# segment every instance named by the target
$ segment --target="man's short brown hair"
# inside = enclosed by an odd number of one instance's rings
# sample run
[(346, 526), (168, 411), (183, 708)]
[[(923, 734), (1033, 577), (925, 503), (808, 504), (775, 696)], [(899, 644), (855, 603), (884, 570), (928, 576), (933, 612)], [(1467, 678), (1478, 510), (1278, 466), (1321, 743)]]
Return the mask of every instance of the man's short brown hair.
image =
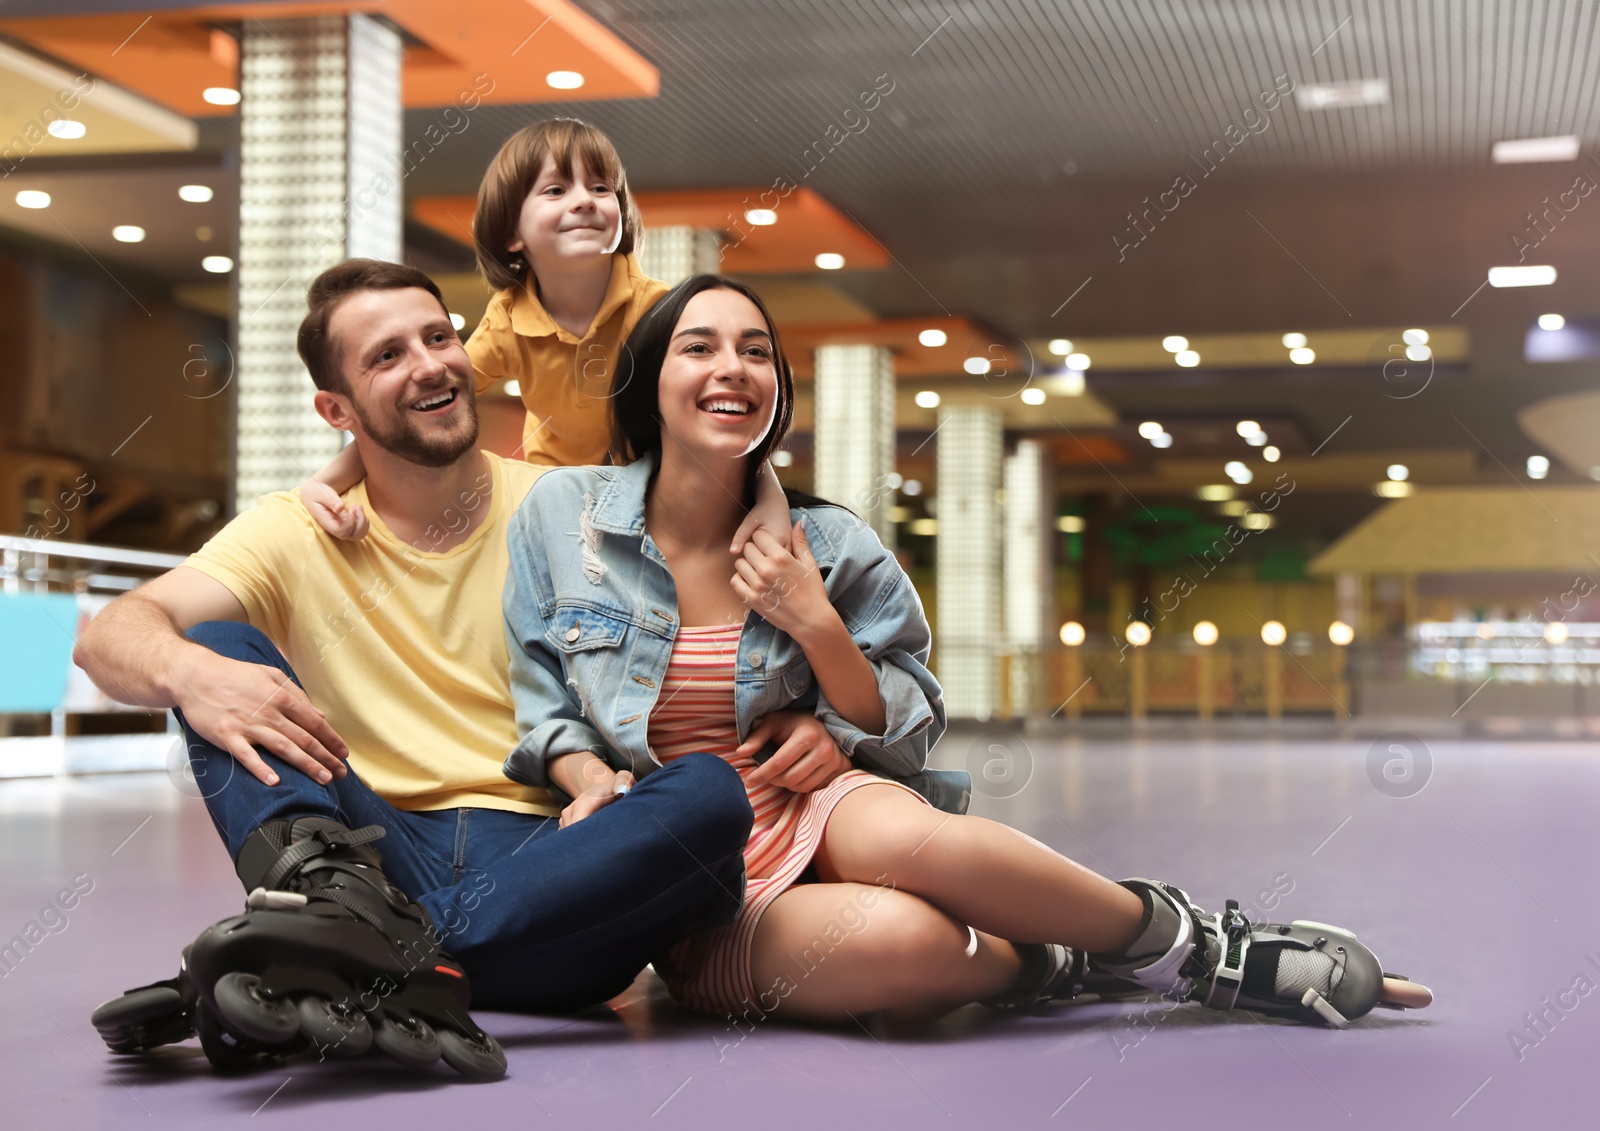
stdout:
[(337, 347), (328, 332), (332, 314), (346, 298), (358, 292), (421, 288), (432, 294), (448, 314), (448, 309), (437, 284), (421, 270), (407, 265), (366, 258), (352, 258), (327, 269), (314, 279), (307, 289), (308, 311), (299, 328), (297, 342), (298, 352), (318, 390), (346, 394), (350, 391), (340, 367)]
[(478, 266), (489, 286), (497, 290), (525, 285), (528, 270), (525, 253), (509, 251), (507, 245), (515, 238), (523, 204), (536, 183), (547, 156), (553, 157), (557, 172), (572, 178), (575, 157), (580, 158), (589, 171), (609, 184), (619, 203), (621, 235), (615, 253), (628, 256), (643, 244), (643, 223), (628, 187), (626, 173), (614, 145), (602, 131), (584, 121), (568, 118), (554, 118), (521, 128), (505, 142), (492, 161), (479, 187), (473, 229)]

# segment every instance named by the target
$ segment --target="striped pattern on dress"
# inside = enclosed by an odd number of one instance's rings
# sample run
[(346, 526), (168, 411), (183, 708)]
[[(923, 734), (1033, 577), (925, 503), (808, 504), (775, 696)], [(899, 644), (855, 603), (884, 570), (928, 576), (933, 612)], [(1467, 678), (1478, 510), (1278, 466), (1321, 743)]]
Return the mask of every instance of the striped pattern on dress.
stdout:
[(734, 671), (742, 625), (680, 627), (649, 725), (649, 744), (661, 765), (693, 752), (713, 753), (729, 762), (744, 780), (754, 814), (753, 829), (744, 853), (747, 879), (745, 902), (735, 923), (689, 936), (654, 964), (676, 1000), (687, 1007), (714, 1013), (735, 1012), (758, 1000), (750, 969), (750, 944), (763, 911), (806, 869), (817, 849), (827, 820), (837, 802), (853, 789), (873, 783), (906, 788), (861, 770), (849, 770), (821, 789), (802, 795), (773, 784), (750, 786), (749, 776), (758, 766), (751, 757), (734, 755), (739, 742), (735, 709)]

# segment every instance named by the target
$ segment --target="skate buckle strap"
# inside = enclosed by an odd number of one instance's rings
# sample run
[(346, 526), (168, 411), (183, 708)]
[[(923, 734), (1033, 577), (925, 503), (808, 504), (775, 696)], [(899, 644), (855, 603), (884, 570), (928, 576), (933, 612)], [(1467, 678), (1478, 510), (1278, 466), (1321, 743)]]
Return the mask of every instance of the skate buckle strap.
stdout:
[(308, 900), (304, 894), (267, 889), (263, 887), (257, 887), (247, 895), (246, 906), (248, 910), (286, 910), (295, 909), (305, 906)]
[(260, 886), (270, 889), (278, 888), (287, 878), (295, 873), (305, 861), (319, 855), (336, 846), (357, 847), (383, 838), (387, 832), (381, 825), (371, 825), (355, 831), (337, 831), (317, 829), (309, 836), (284, 850), (263, 878)]
[(1239, 910), (1238, 901), (1226, 900), (1226, 910), (1210, 917), (1217, 932), (1220, 948), (1217, 967), (1212, 976), (1212, 985), (1204, 1003), (1208, 1007), (1223, 1010), (1234, 1008), (1242, 986), (1247, 955), (1250, 947), (1250, 922)]
[(1301, 1004), (1314, 1010), (1331, 1027), (1342, 1029), (1348, 1026), (1349, 1020), (1334, 1007), (1331, 1002), (1314, 988), (1308, 988), (1301, 1000)]

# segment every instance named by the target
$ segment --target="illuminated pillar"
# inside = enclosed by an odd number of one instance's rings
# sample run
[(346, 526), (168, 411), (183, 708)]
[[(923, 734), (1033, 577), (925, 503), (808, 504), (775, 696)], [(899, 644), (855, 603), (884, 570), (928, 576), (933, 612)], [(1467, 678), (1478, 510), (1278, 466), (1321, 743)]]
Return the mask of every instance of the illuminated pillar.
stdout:
[(320, 271), (353, 255), (396, 261), (402, 258), (402, 195), (398, 165), (402, 147), (401, 38), (389, 24), (361, 14), (243, 22), (240, 33), (240, 214), (237, 277), (238, 384), (234, 481), (236, 509), (247, 509), (262, 494), (298, 485), (340, 450), (343, 438), (313, 411), (311, 382), (296, 352), (296, 331), (304, 314), (306, 287)]
[(942, 685), (949, 717), (986, 720), (995, 712), (999, 701), (997, 653), (1005, 628), (1002, 610), (1000, 484), (1003, 444), (1003, 420), (1000, 410), (979, 406), (941, 409), (937, 437), (937, 496), (936, 591), (938, 635), (935, 644), (938, 677)]
[(895, 532), (890, 516), (898, 480), (893, 478), (895, 455), (895, 381), (891, 351), (882, 347), (867, 345), (824, 345), (815, 350), (814, 411), (814, 493), (844, 506), (860, 517), (889, 549), (895, 549)]
[(1047, 646), (1054, 614), (1054, 581), (1051, 552), (1054, 539), (1053, 512), (1053, 480), (1047, 449), (1037, 441), (1022, 441), (1004, 463), (1004, 550), (1003, 554), (1005, 625), (1009, 654), (1009, 699), (1015, 713), (1025, 715), (1040, 709), (1047, 695)]
[(713, 231), (685, 226), (670, 226), (647, 229), (639, 257), (640, 265), (646, 275), (674, 285), (696, 274), (718, 274), (721, 269), (721, 255), (718, 237)]

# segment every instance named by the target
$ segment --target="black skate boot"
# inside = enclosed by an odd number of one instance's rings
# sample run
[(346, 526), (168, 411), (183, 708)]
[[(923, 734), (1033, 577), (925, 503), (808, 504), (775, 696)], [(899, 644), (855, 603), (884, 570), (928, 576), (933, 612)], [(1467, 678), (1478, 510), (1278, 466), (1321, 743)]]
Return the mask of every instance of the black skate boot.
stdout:
[(1237, 901), (1228, 900), (1225, 911), (1208, 916), (1178, 888), (1154, 881), (1133, 878), (1122, 883), (1144, 899), (1145, 913), (1139, 936), (1122, 954), (1088, 954), (1074, 983), (1078, 992), (1125, 993), (1141, 988), (1220, 1010), (1242, 1009), (1340, 1028), (1378, 1007), (1401, 1008), (1425, 1006), (1432, 998), (1424, 988), (1407, 985), (1402, 996), (1385, 985), (1385, 979), (1405, 984), (1404, 977), (1385, 973), (1374, 953), (1343, 928), (1301, 919), (1285, 924), (1253, 924), (1239, 911)]
[(462, 967), (443, 949), (428, 912), (387, 881), (372, 843), (385, 835), (380, 825), (353, 831), (326, 817), (270, 821), (251, 835), (240, 850), (236, 869), (249, 891), (245, 912), (208, 927), (186, 951), (179, 978), (134, 990), (98, 1008), (91, 1019), (114, 1052), (137, 1051), (197, 1034), (210, 1061), (221, 1071), (258, 1058), (310, 1050), (320, 1056), (356, 1056), (373, 1046), (409, 1068), (425, 1068), (441, 1057), (463, 1076), (490, 1080), (504, 1075), (506, 1063), (501, 1046), (474, 1024), (468, 1012), (470, 986)]

